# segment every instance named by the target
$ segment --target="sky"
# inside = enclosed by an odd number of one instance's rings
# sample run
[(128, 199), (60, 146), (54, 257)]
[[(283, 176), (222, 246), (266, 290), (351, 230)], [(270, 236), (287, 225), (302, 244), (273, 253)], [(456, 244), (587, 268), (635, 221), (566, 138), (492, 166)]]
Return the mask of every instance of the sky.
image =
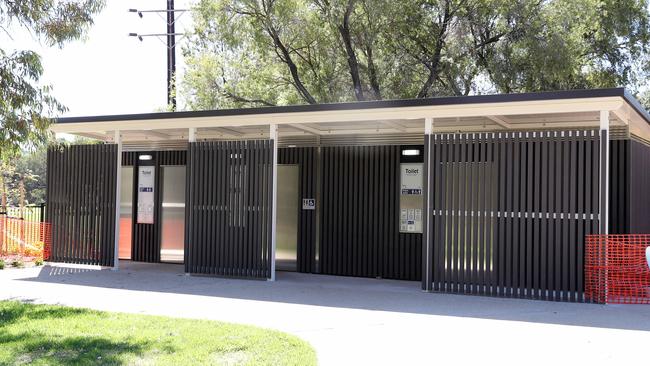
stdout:
[[(36, 51), (41, 55), (44, 68), (43, 84), (53, 85), (53, 95), (69, 109), (60, 116), (85, 116), (132, 113), (144, 113), (162, 110), (166, 105), (166, 44), (157, 38), (146, 38), (141, 42), (133, 37), (128, 37), (128, 33), (163, 33), (167, 30), (163, 14), (147, 13), (140, 19), (137, 14), (128, 12), (129, 8), (153, 10), (166, 8), (166, 0), (107, 0), (107, 5), (95, 19), (95, 23), (83, 39), (67, 43), (62, 49), (47, 47), (35, 40), (29, 32), (15, 24), (10, 27), (11, 38), (0, 31), (0, 43), (5, 50), (18, 49), (28, 49)], [(191, 13), (187, 12), (182, 15), (177, 14), (177, 32), (181, 33), (191, 28)], [(177, 80), (182, 80), (185, 66), (181, 51), (184, 41), (180, 40), (177, 49)], [(189, 9), (195, 0), (175, 0), (175, 9)], [(179, 110), (183, 109), (182, 98), (179, 102)]]
[[(166, 21), (155, 13), (146, 14), (140, 19), (137, 14), (128, 12), (128, 8), (165, 10), (166, 0), (110, 0), (104, 9), (95, 19), (95, 23), (87, 34), (85, 39), (68, 43), (61, 49), (48, 47), (44, 44), (34, 40), (29, 32), (15, 24), (11, 26), (11, 37), (0, 33), (0, 42), (6, 50), (19, 49), (29, 49), (37, 52), (41, 56), (44, 69), (42, 83), (54, 86), (53, 95), (69, 109), (60, 116), (81, 116), (151, 112), (164, 109), (167, 103), (166, 74), (166, 45), (156, 37), (146, 38), (141, 42), (133, 37), (128, 37), (128, 33), (166, 33)], [(181, 33), (191, 25), (191, 15), (188, 11), (177, 20), (177, 32)], [(176, 51), (177, 59), (177, 79), (181, 80), (184, 67), (181, 49), (182, 40)], [(175, 0), (175, 9), (187, 9), (191, 4), (191, 0)]]

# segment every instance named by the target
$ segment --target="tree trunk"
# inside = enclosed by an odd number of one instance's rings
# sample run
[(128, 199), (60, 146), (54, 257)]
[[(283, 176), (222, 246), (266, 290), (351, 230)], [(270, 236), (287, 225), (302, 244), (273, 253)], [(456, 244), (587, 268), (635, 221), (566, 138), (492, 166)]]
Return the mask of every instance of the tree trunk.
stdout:
[(437, 40), (436, 41), (434, 53), (427, 66), (429, 73), (428, 77), (417, 96), (419, 98), (426, 98), (434, 82), (438, 77), (439, 67), (442, 49), (445, 44), (445, 39), (451, 16), (449, 1), (445, 3), (445, 9)]
[(356, 99), (360, 101), (365, 100), (360, 78), (358, 61), (356, 54), (352, 45), (351, 36), (349, 25), (349, 19), (353, 9), (354, 4), (354, 0), (349, 0), (343, 19), (343, 23), (337, 27), (344, 43), (346, 52), (349, 69), (353, 84)]
[(368, 68), (370, 83), (372, 89), (376, 100), (380, 100), (382, 99), (379, 81), (378, 80), (377, 70), (375, 64), (374, 65), (373, 50), (370, 45), (367, 45), (366, 50), (368, 61)]
[(291, 55), (286, 46), (283, 44), (274, 28), (272, 26), (267, 29), (267, 31), (272, 38), (275, 46), (279, 49), (282, 55), (283, 60), (287, 65), (289, 69), (294, 85), (304, 100), (310, 104), (317, 104), (317, 102), (301, 81), (298, 69), (296, 65), (292, 59)]

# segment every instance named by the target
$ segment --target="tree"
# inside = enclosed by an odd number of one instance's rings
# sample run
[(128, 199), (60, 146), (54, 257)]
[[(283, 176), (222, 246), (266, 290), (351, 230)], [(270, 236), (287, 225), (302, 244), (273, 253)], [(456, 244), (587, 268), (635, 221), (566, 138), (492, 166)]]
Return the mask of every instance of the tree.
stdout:
[(4, 207), (18, 207), (21, 203), (21, 195), (25, 204), (40, 204), (46, 202), (47, 156), (47, 152), (48, 146), (59, 145), (77, 145), (100, 144), (100, 141), (78, 136), (75, 136), (74, 140), (68, 141), (63, 139), (55, 140), (49, 140), (47, 145), (43, 144), (39, 145), (32, 151), (23, 150), (13, 155), (11, 161), (0, 161), (0, 212), (2, 212)]
[(647, 1), (633, 0), (575, 0), (571, 1), (552, 1), (537, 10), (541, 13), (528, 21), (525, 32), (514, 37), (505, 37), (502, 42), (494, 43), (480, 58), (481, 64), (490, 75), (497, 91), (505, 92), (569, 89), (603, 87), (630, 86), (635, 92), (638, 87), (639, 77), (643, 78), (645, 73), (636, 61), (647, 57), (650, 37)]
[(646, 63), (650, 41), (650, 32), (647, 0), (366, 0), (200, 0), (194, 10), (194, 29), (184, 50), (189, 68), (182, 86), (191, 109), (203, 109), (268, 105), (430, 97), (444, 95), (464, 95), (491, 92), (517, 92), (619, 86), (629, 86), (635, 92), (648, 73)]
[(39, 204), (45, 202), (46, 196), (46, 146), (42, 145), (32, 152), (24, 152), (16, 155), (11, 163), (4, 162), (0, 163), (0, 195), (3, 199), (0, 206), (19, 206), (21, 202), (21, 195), (23, 195), (25, 204)]
[[(65, 107), (55, 99), (51, 92), (51, 87), (39, 83), (43, 70), (40, 58), (35, 52), (28, 50), (20, 50), (9, 52), (0, 47), (0, 159), (6, 159), (25, 147), (43, 142), (47, 137), (47, 128), (53, 115), (65, 111)], [(92, 23), (92, 18), (103, 8), (104, 0), (0, 0), (0, 30), (11, 36), (11, 27), (20, 27), (28, 30), (36, 38), (51, 46), (61, 47), (67, 42), (81, 37)]]

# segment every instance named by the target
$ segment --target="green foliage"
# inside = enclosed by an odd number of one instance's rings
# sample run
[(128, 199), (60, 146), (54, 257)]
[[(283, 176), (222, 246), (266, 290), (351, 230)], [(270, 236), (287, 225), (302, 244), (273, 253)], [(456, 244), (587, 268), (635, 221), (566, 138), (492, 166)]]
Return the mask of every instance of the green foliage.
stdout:
[(5, 267), (5, 263), (3, 259), (0, 259), (0, 270), (3, 270)]
[(640, 103), (649, 111), (650, 111), (650, 89), (646, 89), (643, 91), (638, 93), (637, 97)]
[[(30, 151), (22, 150), (12, 154), (12, 159), (4, 161), (0, 160), (0, 207), (4, 206), (2, 198), (4, 194), (7, 207), (19, 207), (21, 202), (21, 195), (24, 194), (24, 205), (37, 205), (45, 202), (46, 198), (46, 176), (47, 150), (48, 146), (53, 147), (71, 144), (79, 145), (84, 144), (100, 144), (102, 141), (76, 136), (73, 141), (62, 140), (54, 141), (48, 139), (48, 145), (43, 144), (35, 147)], [(21, 186), (24, 187), (23, 194), (21, 191)]]
[[(52, 95), (50, 86), (40, 84), (43, 69), (39, 55), (29, 50), (6, 51), (0, 47), (0, 159), (8, 160), (22, 148), (42, 144), (47, 138), (47, 128), (51, 117), (66, 110)], [(100, 11), (104, 4), (104, 0), (79, 0), (75, 1), (59, 0), (0, 0), (0, 31), (7, 32), (9, 26), (18, 25), (28, 30), (38, 39), (44, 41), (47, 45), (62, 47), (65, 42), (80, 38), (92, 23), (92, 17)]]
[(37, 258), (34, 262), (35, 265), (37, 266), (41, 266), (45, 263), (44, 262), (42, 258)]
[(14, 156), (13, 160), (7, 161), (0, 161), (0, 195), (6, 195), (6, 202), (7, 206), (19, 207), (21, 194), (21, 184), (24, 188), (24, 202), (26, 205), (31, 204), (39, 204), (45, 202), (46, 194), (46, 159), (47, 149), (45, 145), (41, 145), (32, 152), (22, 151)]
[(195, 320), (103, 312), (59, 306), (27, 304), (14, 301), (0, 301), (0, 365), (24, 364), (37, 365), (294, 365), (316, 365), (316, 354), (309, 344), (294, 336), (276, 331), (247, 326), (204, 320)]
[(521, 92), (566, 89), (626, 86), (636, 93), (648, 75), (648, 52), (650, 45), (648, 0), (400, 0), (199, 0), (193, 11), (194, 29), (184, 49), (188, 68), (182, 87), (192, 109), (202, 109), (255, 106), (477, 94), (491, 92)]

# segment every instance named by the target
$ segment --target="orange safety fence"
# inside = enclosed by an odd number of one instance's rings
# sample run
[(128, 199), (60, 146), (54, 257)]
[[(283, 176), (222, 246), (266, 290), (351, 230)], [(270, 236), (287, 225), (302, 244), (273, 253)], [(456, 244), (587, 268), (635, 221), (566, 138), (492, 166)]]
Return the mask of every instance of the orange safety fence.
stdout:
[(50, 224), (46, 223), (26, 221), (21, 219), (0, 216), (0, 256), (4, 257), (11, 256), (20, 256), (38, 258), (49, 259), (51, 244), (51, 229)]
[(650, 234), (630, 234), (620, 235), (614, 234), (612, 235), (587, 235), (586, 240), (585, 267), (585, 295), (587, 299), (597, 303), (608, 304), (650, 304), (650, 269), (646, 252), (650, 244)]

